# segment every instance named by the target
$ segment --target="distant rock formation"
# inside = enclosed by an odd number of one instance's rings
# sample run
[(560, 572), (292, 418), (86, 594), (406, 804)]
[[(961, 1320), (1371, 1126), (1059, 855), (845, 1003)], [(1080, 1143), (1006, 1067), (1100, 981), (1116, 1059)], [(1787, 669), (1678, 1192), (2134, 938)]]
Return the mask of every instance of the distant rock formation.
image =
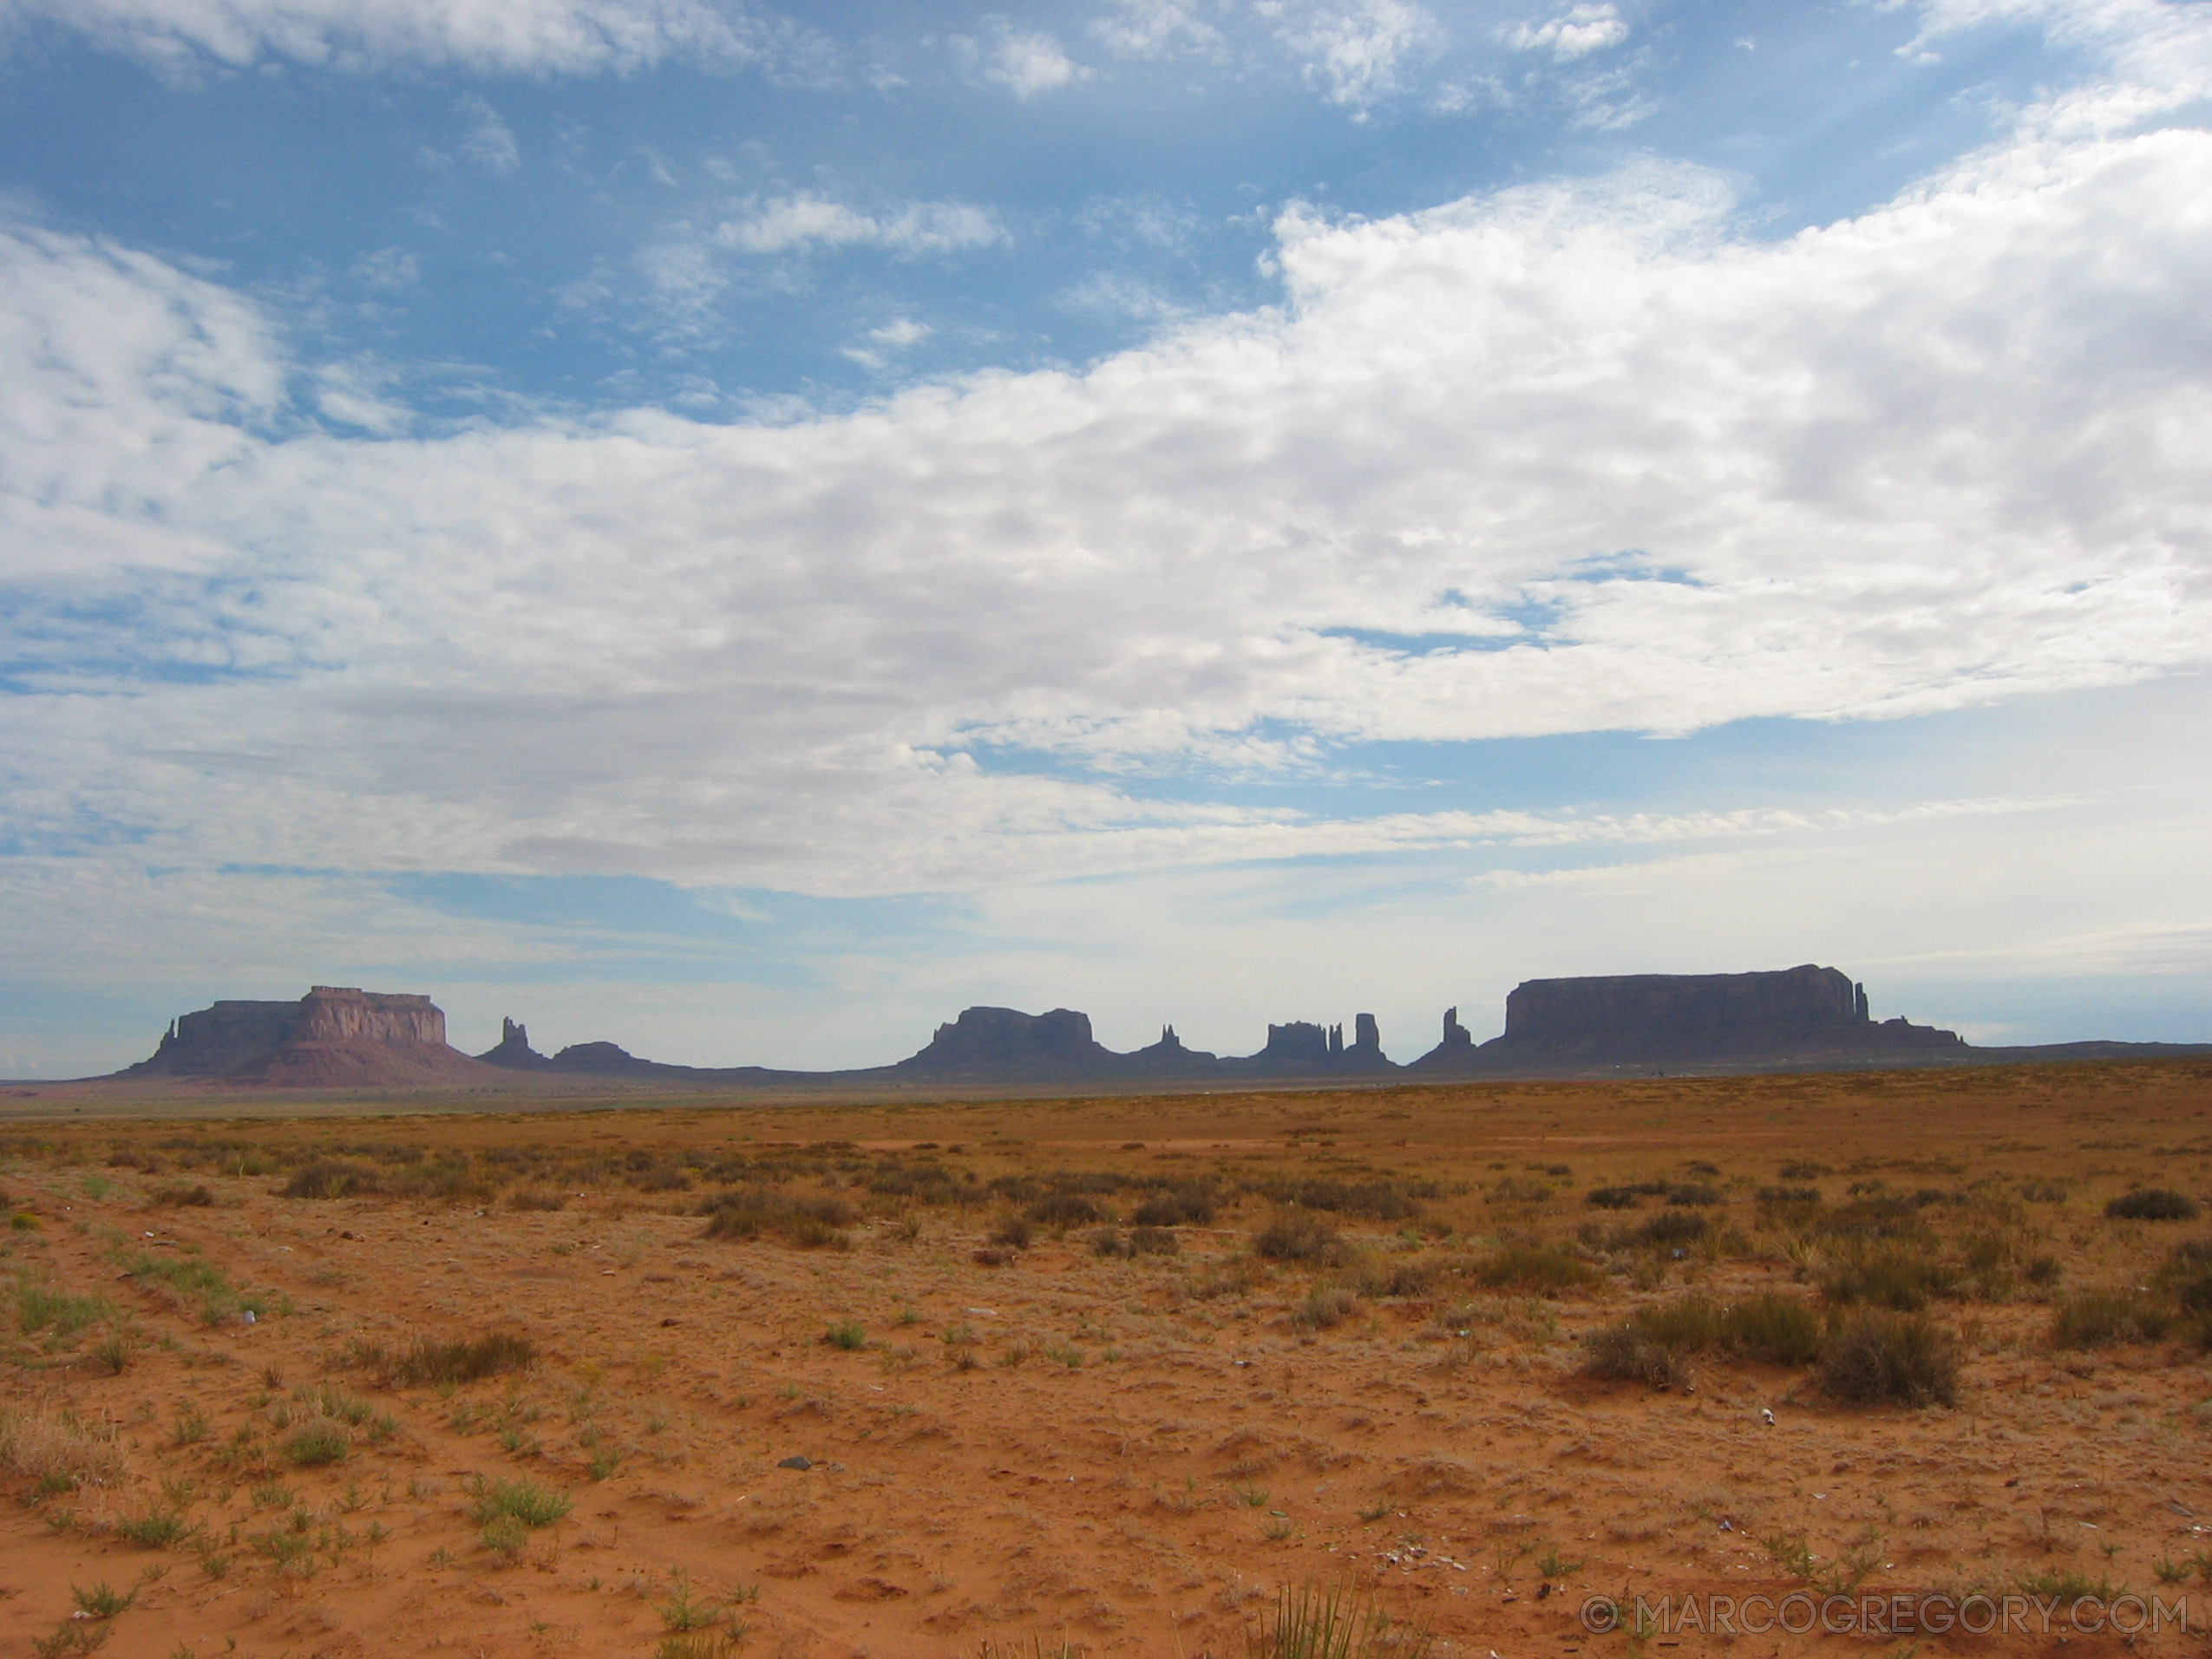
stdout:
[(697, 1068), (651, 1061), (606, 1041), (570, 1044), (549, 1057), (533, 1049), (524, 1025), (507, 1017), (497, 1046), (473, 1059), (446, 1046), (444, 1015), (426, 997), (317, 986), (298, 1003), (224, 1001), (173, 1021), (154, 1056), (117, 1076), (357, 1087), (503, 1082), (527, 1087), (516, 1073), (602, 1078), (679, 1087), (918, 1090), (997, 1085), (1154, 1087), (1213, 1083), (1384, 1081), (1394, 1076), (1495, 1079), (2002, 1063), (2045, 1060), (2155, 1059), (2212, 1053), (2212, 1045), (2087, 1042), (2030, 1048), (1973, 1048), (1952, 1032), (1895, 1019), (1872, 1022), (1866, 990), (1835, 969), (1807, 964), (1782, 971), (1698, 976), (1649, 975), (1524, 981), (1507, 997), (1504, 1034), (1480, 1045), (1449, 1008), (1437, 1046), (1404, 1067), (1388, 1059), (1374, 1015), (1355, 1014), (1349, 1042), (1343, 1024), (1296, 1020), (1268, 1025), (1266, 1046), (1250, 1055), (1219, 1055), (1185, 1046), (1171, 1024), (1148, 1047), (1121, 1054), (1097, 1042), (1088, 1015), (1062, 1007), (1037, 1015), (1003, 1007), (973, 1006), (937, 1029), (922, 1050), (890, 1066), (814, 1074), (755, 1067)]
[(1955, 1033), (1894, 1020), (1875, 1025), (1869, 1020), (1865, 990), (1836, 969), (1806, 964), (1787, 970), (1705, 976), (1652, 975), (1525, 981), (1508, 994), (1504, 1035), (1478, 1047), (1468, 1042), (1453, 1011), (1447, 1014), (1445, 1041), (1413, 1065), (1428, 1071), (1571, 1070), (1862, 1060), (1912, 1054), (1934, 1056), (1966, 1048)]
[(543, 1068), (552, 1064), (552, 1060), (531, 1048), (526, 1026), (509, 1017), (503, 1017), (501, 1041), (494, 1048), (474, 1057), (483, 1062), (505, 1068), (520, 1070)]
[(152, 1056), (121, 1073), (121, 1076), (203, 1078), (296, 1087), (380, 1087), (460, 1082), (487, 1074), (478, 1062), (447, 1045), (444, 1014), (425, 995), (370, 993), (354, 988), (317, 985), (296, 1003), (224, 1001), (175, 1019)]
[(1000, 1007), (971, 1007), (953, 1022), (938, 1026), (928, 1046), (888, 1069), (894, 1074), (922, 1074), (933, 1076), (1024, 1081), (1039, 1077), (1090, 1078), (1111, 1074), (1129, 1057), (1112, 1053), (1096, 1042), (1087, 1014), (1059, 1008), (1037, 1016)]

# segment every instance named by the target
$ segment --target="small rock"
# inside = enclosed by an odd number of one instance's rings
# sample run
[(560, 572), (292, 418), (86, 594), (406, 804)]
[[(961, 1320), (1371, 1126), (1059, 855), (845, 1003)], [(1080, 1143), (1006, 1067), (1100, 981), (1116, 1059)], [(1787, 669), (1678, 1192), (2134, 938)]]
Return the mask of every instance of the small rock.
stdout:
[(780, 1461), (778, 1467), (803, 1471), (810, 1470), (813, 1466), (811, 1460), (803, 1455), (793, 1455)]

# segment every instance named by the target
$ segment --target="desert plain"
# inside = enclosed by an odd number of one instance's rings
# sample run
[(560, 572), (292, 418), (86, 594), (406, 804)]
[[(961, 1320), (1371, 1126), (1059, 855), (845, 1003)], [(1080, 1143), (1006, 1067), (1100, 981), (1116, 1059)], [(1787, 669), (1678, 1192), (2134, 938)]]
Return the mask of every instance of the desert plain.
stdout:
[[(1342, 1589), (1360, 1599), (1369, 1651), (1456, 1655), (2201, 1651), (2212, 1628), (2212, 1065), (2176, 1061), (1924, 1072), (843, 1105), (628, 1096), (589, 1111), (350, 1098), (340, 1110), (232, 1091), (158, 1100), (32, 1095), (0, 1102), (0, 1652), (139, 1656), (1212, 1655), (1273, 1652), (1282, 1598)], [(2185, 1604), (2187, 1620), (2039, 1618), (1936, 1634), (1886, 1610), (1927, 1596)], [(1754, 1630), (1712, 1608), (1794, 1595), (1885, 1610), (1836, 1630)], [(1701, 1607), (1688, 1625), (1636, 1620), (1638, 1598)]]

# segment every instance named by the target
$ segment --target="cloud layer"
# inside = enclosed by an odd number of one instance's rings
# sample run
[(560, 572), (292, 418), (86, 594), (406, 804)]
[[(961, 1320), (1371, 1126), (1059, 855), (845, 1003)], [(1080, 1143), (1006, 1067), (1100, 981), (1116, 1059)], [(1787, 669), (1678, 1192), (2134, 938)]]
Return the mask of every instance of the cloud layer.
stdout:
[[(1189, 323), (1084, 371), (1001, 374), (916, 389), (853, 415), (720, 427), (654, 412), (371, 439), (338, 437), (307, 418), (314, 383), (254, 304), (144, 252), (20, 225), (0, 243), (0, 470), (16, 684), (4, 753), (18, 839), (53, 849), (128, 842), (157, 861), (348, 868), (632, 872), (855, 893), (1453, 839), (1465, 825), (1321, 825), (1152, 798), (1132, 781), (1160, 769), (1271, 773), (1322, 765), (1331, 744), (1632, 729), (1670, 734), (1754, 715), (1873, 718), (2124, 681), (2203, 663), (2212, 633), (2200, 446), (2212, 413), (2212, 134), (2119, 121), (2176, 94), (2130, 83), (2029, 118), (2019, 134), (1868, 215), (1770, 244), (1743, 236), (1716, 178), (1652, 163), (1590, 182), (1529, 186), (1370, 222), (1290, 207), (1275, 225), (1279, 306)], [(982, 245), (998, 227), (952, 205), (879, 213), (795, 195), (731, 219), (721, 239), (751, 255), (854, 242), (924, 253)]]

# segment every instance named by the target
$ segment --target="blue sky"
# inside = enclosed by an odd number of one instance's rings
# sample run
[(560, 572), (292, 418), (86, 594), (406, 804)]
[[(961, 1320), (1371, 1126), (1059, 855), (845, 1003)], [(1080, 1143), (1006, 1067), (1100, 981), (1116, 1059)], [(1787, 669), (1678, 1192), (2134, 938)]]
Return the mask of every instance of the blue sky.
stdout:
[(1868, 982), (1876, 1005), (1999, 1041), (2212, 1035), (2205, 424), (2212, 370), (2209, 9), (2150, 0), (1450, 6), (1404, 0), (1121, 0), (1035, 7), (756, 7), (703, 0), (0, 0), (0, 1075), (78, 1073), (136, 1058), (169, 1015), (220, 996), (293, 996), (311, 980), (431, 991), (474, 1048), (511, 1012), (546, 1045), (605, 1037), (670, 1060), (828, 1066), (893, 1059), (970, 1002), (1084, 1007), (1120, 1047), (1172, 1020), (1194, 1043), (1247, 1052), (1270, 1021), (1378, 1012), (1392, 1053), (1417, 1054), (1450, 1003), (1482, 1034), (1522, 976), (1836, 963)]

